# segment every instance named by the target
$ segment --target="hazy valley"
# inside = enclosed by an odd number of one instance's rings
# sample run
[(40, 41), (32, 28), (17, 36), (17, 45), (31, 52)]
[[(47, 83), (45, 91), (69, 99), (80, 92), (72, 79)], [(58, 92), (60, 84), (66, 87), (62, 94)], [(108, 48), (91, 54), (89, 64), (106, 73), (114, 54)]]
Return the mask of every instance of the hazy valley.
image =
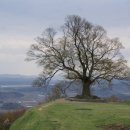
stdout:
[[(10, 110), (13, 110), (25, 107), (31, 107), (36, 105), (40, 102), (42, 102), (45, 98), (46, 92), (47, 92), (46, 88), (42, 87), (32, 87), (32, 84), (33, 80), (37, 77), (33, 76), (29, 76), (13, 75), (0, 75), (0, 111), (2, 112)], [(109, 87), (101, 87), (97, 85), (93, 86), (91, 89), (91, 93), (100, 97), (104, 98), (112, 96), (115, 96), (122, 100), (126, 100), (130, 98), (130, 81), (126, 80), (113, 80), (113, 81)], [(67, 91), (67, 95), (71, 97), (76, 96), (76, 95), (81, 93), (81, 84), (79, 83), (73, 83), (69, 89)], [(56, 78), (55, 79), (53, 82), (53, 85), (51, 85), (48, 88), (48, 92), (51, 88), (53, 86), (54, 86)]]

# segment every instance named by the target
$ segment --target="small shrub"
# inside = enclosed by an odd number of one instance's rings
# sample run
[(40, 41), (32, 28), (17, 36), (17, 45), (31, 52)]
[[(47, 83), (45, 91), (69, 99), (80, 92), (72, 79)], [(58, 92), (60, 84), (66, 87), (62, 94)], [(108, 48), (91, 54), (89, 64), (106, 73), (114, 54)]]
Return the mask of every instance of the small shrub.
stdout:
[(59, 88), (59, 87), (56, 86), (49, 92), (48, 93), (45, 100), (46, 102), (53, 101), (57, 99), (61, 98), (61, 92)]
[(10, 127), (13, 122), (24, 114), (26, 110), (24, 109), (15, 111), (3, 113), (0, 114), (0, 130), (9, 130)]

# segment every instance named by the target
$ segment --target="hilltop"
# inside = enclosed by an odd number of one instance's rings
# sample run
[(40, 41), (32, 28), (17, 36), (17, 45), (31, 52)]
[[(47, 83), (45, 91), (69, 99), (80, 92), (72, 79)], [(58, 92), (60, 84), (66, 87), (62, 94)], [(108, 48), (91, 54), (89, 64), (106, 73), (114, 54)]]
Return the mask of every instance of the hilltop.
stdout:
[(37, 107), (31, 109), (26, 112), (25, 115), (18, 119), (12, 126), (10, 130), (98, 130), (105, 129), (110, 130), (115, 130), (116, 128), (126, 130), (130, 130), (129, 126), (128, 128), (130, 117), (130, 107), (128, 104), (124, 104), (116, 103), (117, 104), (111, 103), (103, 103), (73, 102), (61, 100), (45, 104), (43, 104)]

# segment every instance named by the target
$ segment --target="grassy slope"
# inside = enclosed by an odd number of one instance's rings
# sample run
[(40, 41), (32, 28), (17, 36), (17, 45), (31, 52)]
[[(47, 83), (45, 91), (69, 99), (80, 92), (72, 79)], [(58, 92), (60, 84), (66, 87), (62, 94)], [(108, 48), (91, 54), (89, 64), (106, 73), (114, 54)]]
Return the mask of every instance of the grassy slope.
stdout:
[(100, 103), (88, 103), (59, 101), (58, 101), (51, 103), (39, 106), (39, 107), (31, 109), (22, 117), (15, 122), (12, 126), (10, 130), (100, 130), (101, 128), (95, 126), (99, 126), (105, 124), (119, 123), (127, 125), (129, 125), (130, 117), (130, 106), (126, 104), (116, 104), (108, 103), (110, 104)]

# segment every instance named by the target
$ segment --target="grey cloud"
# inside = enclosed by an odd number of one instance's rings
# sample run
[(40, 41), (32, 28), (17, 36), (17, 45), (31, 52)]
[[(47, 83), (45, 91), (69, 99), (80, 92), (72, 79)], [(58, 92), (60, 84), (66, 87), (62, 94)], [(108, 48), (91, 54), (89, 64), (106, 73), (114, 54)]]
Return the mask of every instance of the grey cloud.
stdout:
[[(46, 21), (50, 22), (51, 21), (56, 24), (57, 22), (57, 24), (63, 21), (64, 17), (69, 14), (78, 14), (83, 16), (95, 22), (96, 23), (103, 24), (109, 26), (111, 24), (115, 26), (116, 25), (121, 25), (123, 21), (125, 24), (129, 24), (130, 20), (129, 16), (130, 8), (130, 4), (129, 0), (113, 0), (115, 1), (109, 0), (96, 0), (98, 1), (92, 0), (45, 0), (10, 0), (3, 0), (1, 1), (0, 2), (0, 10), (2, 13), (6, 13), (5, 12), (11, 15), (12, 16), (18, 17), (20, 16), (23, 18), (28, 19), (32, 19), (35, 21), (39, 20), (44, 23)], [(109, 25), (108, 23), (109, 21)]]

